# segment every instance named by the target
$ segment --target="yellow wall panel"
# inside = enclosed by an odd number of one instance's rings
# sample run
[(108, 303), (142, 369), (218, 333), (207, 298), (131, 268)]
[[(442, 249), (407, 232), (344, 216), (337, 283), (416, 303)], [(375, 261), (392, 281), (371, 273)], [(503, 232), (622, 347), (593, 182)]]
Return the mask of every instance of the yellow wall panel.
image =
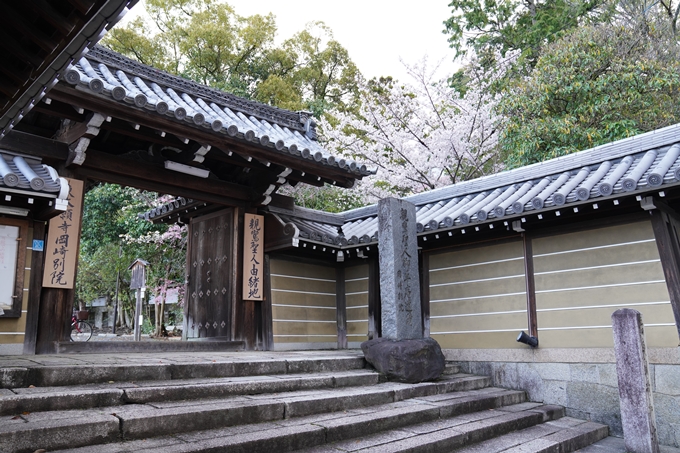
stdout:
[(318, 280), (311, 278), (290, 277), (273, 275), (271, 278), (272, 288), (276, 288), (278, 290), (293, 290), (309, 292), (318, 292), (335, 294), (335, 280), (330, 281)]
[(465, 298), (478, 298), (481, 296), (490, 296), (521, 292), (525, 292), (525, 280), (523, 275), (518, 277), (507, 278), (490, 282), (478, 282), (454, 283), (444, 286), (430, 286), (430, 300), (460, 299)]
[(335, 280), (335, 268), (331, 266), (321, 266), (317, 264), (310, 264), (280, 259), (273, 258), (270, 263), (270, 269), (272, 274), (288, 275), (292, 276), (309, 277), (328, 279)]
[(337, 338), (337, 329), (335, 267), (315, 265), (273, 258), (270, 263), (272, 275), (271, 280), (273, 328), (275, 342), (302, 343), (335, 342)]
[(281, 319), (290, 320), (313, 321), (317, 320), (320, 321), (336, 321), (336, 310), (320, 308), (304, 308), (284, 306), (272, 306), (272, 316), (275, 321)]
[(533, 251), (534, 255), (569, 250), (601, 246), (605, 245), (639, 241), (644, 240), (653, 239), (654, 237), (650, 222), (637, 222), (612, 227), (608, 227), (589, 230), (536, 239), (532, 241)]
[(520, 258), (509, 261), (499, 263), (477, 264), (472, 266), (458, 267), (454, 268), (430, 269), (430, 285), (439, 284), (454, 281), (465, 281), (487, 279), (494, 278), (499, 276), (518, 275), (524, 275), (524, 267), (523, 258), (520, 254)]
[(447, 349), (513, 349), (526, 348), (526, 346), (515, 341), (519, 332), (496, 332), (498, 333), (472, 334), (454, 334), (444, 335), (432, 334), (432, 337), (439, 343), (442, 348)]
[(655, 263), (633, 264), (622, 266), (604, 267), (600, 268), (583, 270), (564, 271), (549, 274), (535, 275), (535, 283), (537, 291), (553, 289), (586, 287), (593, 286), (622, 284), (638, 282), (664, 281), (662, 268), (660, 262)]
[(557, 290), (549, 292), (537, 292), (537, 309), (599, 305), (632, 304), (644, 302), (668, 302), (669, 298), (666, 284), (664, 283), (630, 285), (576, 290)]
[[(518, 240), (512, 242), (430, 255), (430, 333), (443, 347), (454, 348), (504, 348), (514, 341), (519, 330), (526, 329), (527, 324), (524, 267), (522, 242)], [(498, 330), (517, 329), (510, 332), (498, 332)], [(517, 313), (500, 313), (513, 311)]]
[(430, 316), (436, 316), (459, 314), (484, 313), (492, 313), (500, 311), (504, 312), (509, 311), (521, 310), (526, 312), (526, 296), (524, 294), (514, 296), (487, 298), (489, 299), (470, 299), (452, 302), (430, 303)]
[(564, 243), (566, 253), (553, 254), (540, 256), (534, 256), (534, 265), (538, 272), (544, 272), (568, 269), (609, 265), (627, 262), (649, 261), (659, 259), (658, 251), (655, 242), (648, 242), (632, 244), (625, 244), (601, 248), (571, 251), (574, 250)]
[(363, 265), (351, 266), (345, 268), (345, 279), (350, 280), (360, 278), (368, 278), (368, 272), (369, 268), (367, 264), (361, 264)]
[[(675, 324), (669, 300), (669, 296), (650, 221), (583, 231), (533, 240), (534, 255), (549, 254), (534, 257), (539, 342), (541, 347), (581, 348), (586, 347), (612, 347), (611, 314), (619, 308), (632, 308), (642, 312), (644, 324)], [(666, 346), (678, 343), (677, 329), (673, 326), (649, 326), (648, 346), (656, 347)], [(644, 304), (658, 301), (660, 304)]]
[[(273, 321), (273, 332), (275, 337), (278, 335), (330, 335), (334, 338), (330, 341), (335, 341), (337, 338), (337, 326), (335, 322), (318, 322), (314, 323), (310, 322), (287, 322)], [(329, 341), (328, 339), (323, 341)]]
[(517, 333), (522, 330), (527, 328), (527, 318), (526, 313), (514, 313), (510, 314), (504, 314), (473, 316), (468, 316), (449, 318), (430, 318), (431, 332), (457, 332), (478, 331), (495, 330), (518, 329)]
[(520, 257), (523, 256), (522, 245), (520, 241), (507, 242), (509, 243), (478, 247), (430, 255), (430, 269), (437, 269), (441, 268), (493, 261)]
[(336, 337), (332, 336), (306, 335), (293, 335), (289, 336), (279, 336), (274, 338), (276, 343), (336, 343)]
[(347, 322), (347, 335), (354, 334), (360, 334), (367, 335), (368, 329), (368, 321), (363, 321), (359, 322)]
[(296, 292), (288, 292), (278, 291), (272, 288), (272, 304), (291, 305), (322, 306), (331, 307), (335, 307), (336, 303), (335, 294), (328, 295), (320, 294), (312, 294)]

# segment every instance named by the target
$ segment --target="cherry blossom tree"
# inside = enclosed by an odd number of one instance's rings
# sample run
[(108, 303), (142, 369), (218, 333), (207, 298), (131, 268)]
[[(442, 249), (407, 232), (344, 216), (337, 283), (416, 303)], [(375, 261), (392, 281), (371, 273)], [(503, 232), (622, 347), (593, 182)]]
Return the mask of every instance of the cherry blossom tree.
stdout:
[(500, 167), (497, 151), (498, 135), (498, 119), (494, 112), (496, 98), (489, 86), (503, 71), (502, 65), (494, 72), (482, 71), (480, 65), (472, 63), (466, 72), (467, 85), (464, 96), (444, 80), (435, 79), (436, 68), (429, 69), (425, 60), (418, 65), (408, 68), (412, 82), (402, 84), (388, 77), (363, 82), (361, 88), (361, 104), (356, 113), (336, 113), (321, 123), (327, 149), (333, 154), (339, 154), (377, 167), (377, 174), (362, 181), (356, 189), (370, 202), (388, 195), (404, 196), (428, 190), (498, 171)]

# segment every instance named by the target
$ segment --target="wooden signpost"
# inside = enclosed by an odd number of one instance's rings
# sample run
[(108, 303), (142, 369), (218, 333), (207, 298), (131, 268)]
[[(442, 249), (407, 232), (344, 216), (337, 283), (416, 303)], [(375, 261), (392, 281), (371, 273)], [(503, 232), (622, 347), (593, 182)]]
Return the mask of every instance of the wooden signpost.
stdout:
[(42, 286), (50, 288), (73, 289), (75, 281), (75, 273), (78, 256), (80, 229), (82, 206), (83, 181), (72, 179), (67, 179), (70, 186), (67, 209), (61, 214), (51, 219), (49, 223), (48, 238), (45, 247), (46, 259)]
[(245, 213), (245, 219), (243, 273), (243, 300), (255, 300), (259, 301), (263, 300), (264, 288), (264, 278), (263, 269), (264, 259), (263, 255), (264, 239), (264, 216)]

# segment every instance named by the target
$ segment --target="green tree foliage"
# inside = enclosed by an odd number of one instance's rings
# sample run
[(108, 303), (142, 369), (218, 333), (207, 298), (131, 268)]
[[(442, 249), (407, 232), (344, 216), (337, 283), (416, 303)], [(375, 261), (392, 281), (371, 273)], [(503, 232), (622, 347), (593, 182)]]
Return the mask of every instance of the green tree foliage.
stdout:
[[(97, 298), (106, 297), (113, 301), (116, 291), (116, 282), (119, 288), (118, 295), (122, 309), (121, 314), (127, 311), (127, 319), (132, 319), (131, 313), (134, 309), (134, 297), (130, 290), (130, 273), (127, 268), (138, 257), (150, 262), (147, 272), (147, 286), (153, 291), (163, 287), (184, 282), (184, 269), (186, 245), (185, 233), (179, 226), (156, 225), (138, 218), (137, 214), (150, 208), (159, 201), (156, 194), (110, 184), (99, 184), (90, 189), (85, 196), (78, 273), (76, 284), (76, 298), (79, 304), (85, 305)], [(118, 320), (123, 323), (123, 316)]]
[(680, 87), (680, 68), (677, 42), (651, 27), (646, 32), (621, 26), (584, 27), (549, 47), (539, 60), (531, 76), (519, 83), (502, 98), (499, 109), (506, 122), (500, 145), (510, 167), (525, 165), (596, 146), (675, 123), (680, 122), (680, 105), (677, 101)]
[(450, 46), (455, 50), (457, 56), (463, 56), (472, 51), (486, 67), (495, 65), (498, 54), (504, 58), (508, 52), (519, 53), (516, 68), (520, 73), (525, 74), (533, 68), (543, 46), (557, 40), (566, 33), (584, 23), (593, 22), (598, 23), (608, 17), (611, 11), (606, 0), (461, 0), (451, 0), (452, 16), (444, 22), (445, 28), (444, 33), (448, 34)]
[(331, 30), (320, 22), (312, 23), (279, 46), (275, 45), (276, 25), (274, 15), (239, 16), (231, 6), (218, 0), (147, 0), (146, 5), (151, 21), (138, 18), (123, 28), (114, 28), (102, 42), (110, 48), (141, 62), (237, 95), (291, 110), (307, 109), (319, 114), (329, 106), (346, 107), (352, 98), (359, 72), (346, 51), (333, 37)]

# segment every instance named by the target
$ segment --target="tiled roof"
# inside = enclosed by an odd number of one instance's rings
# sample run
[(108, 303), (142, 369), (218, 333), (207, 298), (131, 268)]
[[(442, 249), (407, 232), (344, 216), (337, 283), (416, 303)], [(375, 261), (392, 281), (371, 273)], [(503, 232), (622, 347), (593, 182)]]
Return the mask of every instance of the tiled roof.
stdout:
[[(680, 185), (680, 124), (548, 161), (488, 176), (404, 198), (416, 205), (418, 234), (455, 229), (518, 218), (527, 213), (538, 213), (572, 207), (582, 204), (639, 195)], [(337, 226), (314, 219), (304, 210), (274, 212), (284, 222), (291, 222), (298, 227), (300, 238), (342, 246), (377, 243), (377, 206), (373, 205), (339, 214), (343, 222), (340, 235)]]
[(59, 177), (55, 169), (42, 163), (37, 159), (25, 157), (11, 153), (0, 151), (0, 193), (14, 193), (29, 196), (57, 198), (56, 208), (64, 207), (68, 196), (69, 185), (65, 179)]
[(100, 95), (131, 108), (143, 109), (149, 113), (165, 117), (228, 136), (236, 140), (269, 148), (273, 152), (288, 153), (301, 159), (316, 161), (321, 165), (337, 167), (351, 174), (365, 176), (375, 173), (364, 165), (328, 154), (317, 141), (314, 121), (308, 112), (292, 112), (251, 101), (201, 85), (136, 62), (112, 51), (98, 46), (87, 54), (65, 72), (64, 79), (79, 89)]

